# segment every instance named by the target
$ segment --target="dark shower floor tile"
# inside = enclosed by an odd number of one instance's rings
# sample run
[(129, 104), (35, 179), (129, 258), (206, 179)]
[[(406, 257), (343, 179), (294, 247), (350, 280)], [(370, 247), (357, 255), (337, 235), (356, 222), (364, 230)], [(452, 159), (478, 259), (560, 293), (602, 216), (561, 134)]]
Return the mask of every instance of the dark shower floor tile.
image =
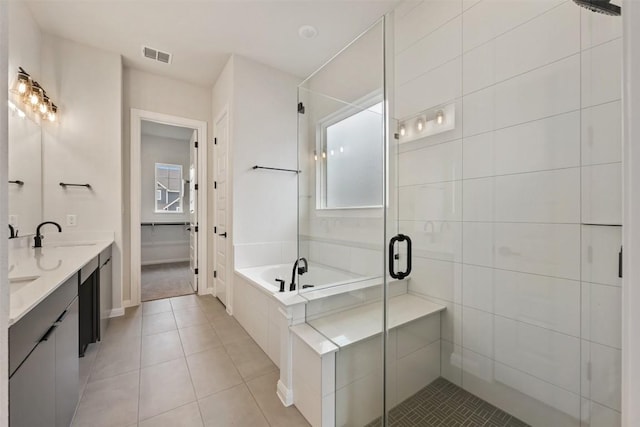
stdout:
[[(389, 414), (389, 426), (394, 427), (530, 427), (529, 425), (459, 387), (445, 379), (440, 377), (418, 392), (392, 409)], [(381, 420), (377, 419), (365, 427), (378, 427), (382, 425)]]

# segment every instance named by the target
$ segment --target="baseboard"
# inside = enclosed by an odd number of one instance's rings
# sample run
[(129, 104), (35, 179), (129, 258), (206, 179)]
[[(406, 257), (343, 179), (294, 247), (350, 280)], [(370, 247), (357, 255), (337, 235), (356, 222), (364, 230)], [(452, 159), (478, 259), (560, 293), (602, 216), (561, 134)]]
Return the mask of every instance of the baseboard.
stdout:
[(277, 394), (283, 405), (286, 407), (293, 405), (293, 395), (291, 391), (284, 384), (281, 380), (278, 380), (277, 385)]
[(110, 313), (109, 318), (119, 317), (124, 315), (125, 313), (125, 308), (123, 307), (120, 308), (112, 309)]
[(142, 266), (156, 265), (161, 264), (173, 263), (184, 262), (188, 262), (191, 260), (188, 258), (176, 258), (174, 259), (167, 259), (150, 261), (146, 261), (141, 263)]

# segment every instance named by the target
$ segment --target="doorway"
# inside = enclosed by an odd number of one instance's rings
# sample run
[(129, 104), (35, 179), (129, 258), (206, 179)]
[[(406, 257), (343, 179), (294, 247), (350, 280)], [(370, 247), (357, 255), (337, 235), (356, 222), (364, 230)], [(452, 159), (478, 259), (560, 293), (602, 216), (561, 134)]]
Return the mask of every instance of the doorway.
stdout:
[(205, 229), (206, 215), (202, 208), (206, 206), (206, 151), (201, 149), (206, 138), (206, 123), (198, 121), (132, 109), (131, 162), (131, 297), (128, 305), (136, 305), (142, 302), (197, 293), (202, 294), (207, 293), (206, 262), (206, 239), (198, 237), (199, 228)]

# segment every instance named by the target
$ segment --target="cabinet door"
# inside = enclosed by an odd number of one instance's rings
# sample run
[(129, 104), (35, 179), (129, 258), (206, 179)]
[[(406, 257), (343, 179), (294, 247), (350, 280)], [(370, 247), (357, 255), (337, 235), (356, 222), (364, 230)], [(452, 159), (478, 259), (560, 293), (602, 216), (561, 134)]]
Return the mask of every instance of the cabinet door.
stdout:
[(108, 324), (112, 308), (112, 266), (111, 257), (100, 267), (100, 279), (99, 283), (100, 293), (100, 334), (101, 340), (104, 339), (104, 335)]
[(78, 311), (78, 299), (76, 298), (68, 307), (59, 320), (58, 326), (55, 332), (56, 360), (55, 383), (56, 427), (70, 427), (79, 397), (79, 361), (77, 349), (78, 341), (79, 320)]
[(10, 427), (16, 427), (55, 427), (55, 359), (56, 353), (55, 334), (51, 334), (47, 341), (41, 341), (9, 380), (10, 404)]

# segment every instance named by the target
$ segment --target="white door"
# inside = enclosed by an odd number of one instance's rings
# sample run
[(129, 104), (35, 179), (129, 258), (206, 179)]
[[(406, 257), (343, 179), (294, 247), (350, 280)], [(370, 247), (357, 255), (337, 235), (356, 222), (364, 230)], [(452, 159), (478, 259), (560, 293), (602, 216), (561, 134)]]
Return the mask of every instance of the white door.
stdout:
[(197, 198), (197, 176), (198, 178), (197, 167), (198, 160), (197, 151), (197, 147), (198, 135), (197, 130), (194, 130), (190, 140), (190, 156), (189, 179), (189, 204), (190, 256), (191, 284), (194, 292), (197, 292), (198, 286), (198, 237)]
[(227, 176), (228, 172), (227, 168), (228, 154), (228, 114), (226, 113), (215, 123), (216, 137), (214, 148), (214, 157), (215, 161), (214, 170), (215, 181), (214, 186), (214, 201), (215, 205), (214, 210), (215, 214), (214, 223), (214, 249), (215, 283), (216, 295), (223, 304), (227, 306), (228, 293), (226, 275), (227, 277), (227, 259), (228, 255), (227, 251), (228, 247), (227, 242)]

